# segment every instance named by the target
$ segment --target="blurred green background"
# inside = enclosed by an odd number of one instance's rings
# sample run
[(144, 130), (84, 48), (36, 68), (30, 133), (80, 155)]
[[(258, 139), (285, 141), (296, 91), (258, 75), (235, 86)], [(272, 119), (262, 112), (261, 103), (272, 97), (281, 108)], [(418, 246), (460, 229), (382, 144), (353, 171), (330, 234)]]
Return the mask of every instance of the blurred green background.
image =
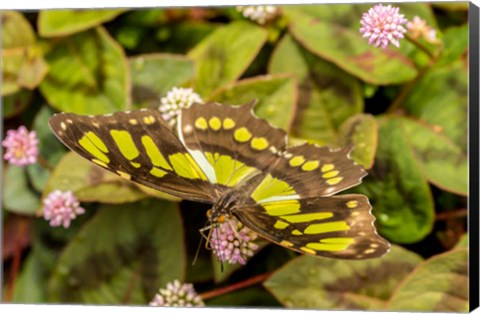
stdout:
[[(174, 279), (193, 283), (200, 294), (269, 272), (273, 273), (265, 282), (205, 300), (207, 306), (260, 306), (302, 308), (431, 311), (468, 311), (467, 243), (466, 224), (468, 182), (467, 147), (468, 35), (468, 3), (401, 3), (400, 10), (409, 20), (418, 15), (437, 31), (438, 43), (402, 40), (400, 48), (381, 49), (369, 46), (359, 32), (361, 18), (371, 5), (319, 5), (278, 7), (278, 14), (262, 25), (245, 18), (235, 7), (209, 8), (119, 10), (56, 10), (36, 12), (2, 11), (2, 94), (4, 131), (23, 124), (38, 133), (41, 154), (54, 168), (53, 173), (36, 164), (22, 168), (4, 164), (2, 200), (3, 234), (3, 302), (27, 303), (148, 304), (157, 290)], [(236, 105), (258, 98), (256, 114), (288, 132), (290, 145), (306, 141), (333, 147), (356, 144), (351, 157), (370, 172), (361, 185), (347, 191), (368, 194), (379, 233), (393, 244), (391, 252), (379, 259), (360, 261), (344, 261), (301, 256), (273, 244), (267, 245), (244, 266), (224, 265), (224, 271), (209, 251), (202, 249), (196, 263), (192, 264), (208, 206), (178, 200), (125, 181), (68, 152), (48, 128), (47, 122), (52, 113), (66, 111), (81, 114), (101, 114), (146, 107), (158, 107), (161, 98), (175, 86), (192, 87), (204, 100)], [(69, 229), (53, 228), (39, 216), (42, 198), (55, 189), (72, 190), (88, 212), (77, 218)]]

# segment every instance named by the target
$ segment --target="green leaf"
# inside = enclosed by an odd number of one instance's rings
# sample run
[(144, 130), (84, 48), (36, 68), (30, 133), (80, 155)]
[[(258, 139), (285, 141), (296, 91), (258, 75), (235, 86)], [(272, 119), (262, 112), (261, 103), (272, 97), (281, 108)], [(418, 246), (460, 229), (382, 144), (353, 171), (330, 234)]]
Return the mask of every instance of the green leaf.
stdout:
[(174, 53), (182, 54), (190, 50), (202, 41), (206, 37), (218, 28), (218, 27), (223, 25), (219, 23), (207, 23), (199, 21), (184, 21), (181, 23), (167, 23), (162, 25), (156, 32), (156, 38), (163, 51)]
[(16, 303), (47, 303), (47, 295), (45, 287), (47, 286), (48, 280), (47, 273), (39, 256), (38, 250), (32, 250), (23, 264), (21, 272), (18, 278), (15, 283), (12, 302)]
[(140, 202), (114, 206), (103, 206), (92, 220), (84, 226), (63, 252), (52, 275), (49, 287), (49, 293), (53, 302), (102, 304), (147, 304), (159, 289), (175, 279), (183, 280), (186, 263), (181, 220), (176, 204), (152, 199), (147, 199)]
[(467, 233), (465, 233), (460, 239), (458, 242), (455, 247), (458, 248), (469, 248), (469, 234)]
[[(48, 125), (48, 119), (54, 114), (53, 110), (46, 106), (43, 106), (37, 114), (33, 124), (33, 129), (36, 133), (39, 140), (39, 155), (48, 162), (48, 165), (52, 166), (57, 164), (66, 151), (65, 147), (62, 144), (51, 131)], [(31, 182), (34, 188), (38, 191), (42, 191), (51, 173), (49, 170), (45, 169), (46, 165), (42, 165), (38, 162), (28, 166), (27, 171)]]
[(414, 243), (424, 238), (432, 230), (434, 221), (434, 204), (429, 186), (411, 149), (402, 128), (401, 120), (393, 117), (386, 117), (380, 121), (378, 146), (374, 166), (364, 180), (362, 184), (354, 188), (357, 193), (367, 194), (372, 204), (373, 212), (378, 219), (375, 224), (382, 235), (396, 243)]
[(160, 191), (138, 183), (132, 182), (139, 190), (146, 194), (146, 195), (165, 200), (180, 202), (182, 199)]
[(401, 121), (407, 139), (424, 174), (429, 181), (440, 188), (448, 191), (466, 196), (468, 193), (468, 162), (466, 153), (463, 152), (461, 148), (454, 143), (445, 136), (436, 132), (430, 127), (426, 125), (404, 117)]
[(298, 100), (298, 107), (293, 126), (292, 135), (315, 141), (321, 144), (332, 144), (337, 142), (338, 129), (342, 123), (352, 115), (363, 111), (363, 100), (360, 82), (355, 78), (341, 70), (336, 66), (317, 57), (295, 43), (291, 36), (286, 35), (277, 46), (270, 61), (269, 68), (269, 73), (293, 73), (297, 79), (299, 93)]
[(433, 257), (418, 266), (415, 270), (402, 284), (395, 293), (390, 301), (388, 310), (395, 311), (424, 312), (469, 312), (469, 302), (468, 287), (469, 283), (468, 272), (468, 249), (456, 249)]
[(35, 215), (36, 212), (40, 205), (39, 196), (34, 193), (29, 187), (28, 184), (27, 175), (25, 167), (21, 167), (12, 165), (8, 165), (4, 170), (2, 203), (4, 208), (9, 211), (26, 215)]
[(80, 201), (89, 202), (99, 202), (115, 204), (136, 201), (144, 198), (147, 196), (140, 191), (130, 182), (110, 172), (109, 172), (72, 152), (69, 152), (61, 159), (47, 182), (42, 196), (45, 197), (51, 192), (55, 190), (67, 191), (71, 190)]
[(297, 94), (295, 79), (289, 75), (266, 75), (268, 76), (254, 77), (229, 84), (221, 88), (207, 99), (209, 101), (214, 101), (226, 104), (240, 105), (251, 101), (257, 98), (258, 102), (254, 109), (255, 114), (262, 118), (267, 120), (274, 126), (288, 130), (291, 124), (291, 119), (295, 111), (295, 107)]
[(240, 77), (256, 56), (267, 39), (267, 32), (262, 28), (246, 22), (236, 21), (214, 31), (191, 50), (188, 54), (196, 63), (196, 70), (195, 91), (203, 97), (207, 96), (213, 91), (225, 84), (234, 81)]
[(351, 158), (366, 169), (370, 169), (373, 165), (378, 141), (378, 125), (374, 117), (369, 114), (357, 114), (343, 123), (340, 129), (340, 133), (339, 142), (340, 146), (345, 147), (351, 145), (355, 146), (350, 155)]
[[(397, 84), (406, 82), (414, 78), (418, 74), (412, 62), (397, 51), (390, 48), (384, 49), (380, 49), (370, 46), (367, 41), (363, 38), (358, 30), (353, 30), (335, 22), (328, 22), (308, 12), (301, 12), (293, 7), (289, 7), (284, 12), (290, 22), (289, 30), (296, 40), (303, 46), (316, 55), (335, 64), (347, 72), (371, 84), (382, 85)], [(325, 5), (318, 8), (318, 10), (330, 10), (333, 6), (327, 6)], [(358, 20), (362, 17), (359, 14)]]
[(27, 108), (30, 103), (32, 99), (32, 91), (26, 89), (22, 89), (17, 92), (8, 96), (2, 97), (2, 108), (3, 118), (6, 119), (14, 117), (23, 112)]
[(76, 9), (78, 10), (44, 10), (39, 12), (38, 21), (39, 34), (44, 37), (50, 37), (71, 35), (71, 34), (88, 29), (109, 21), (125, 11), (124, 9), (109, 9), (97, 10), (99, 9), (91, 10), (93, 9), (82, 10)]
[[(259, 286), (254, 286), (217, 296), (211, 299), (205, 301), (207, 307), (224, 307), (222, 308), (232, 307), (232, 305), (238, 307), (273, 308), (277, 308), (280, 306), (276, 300), (266, 291)], [(258, 310), (261, 312), (270, 312), (265, 310)], [(246, 313), (250, 312), (248, 309)]]
[(180, 55), (158, 54), (150, 54), (133, 57), (129, 59), (129, 63), (132, 83), (132, 94), (134, 107), (138, 108), (145, 107), (158, 107), (160, 104), (160, 98), (167, 95), (165, 94), (174, 87), (180, 87), (193, 79), (194, 75), (194, 62)]
[(437, 63), (438, 66), (446, 65), (461, 58), (467, 58), (468, 48), (469, 34), (468, 29), (468, 24), (464, 24), (464, 25), (456, 27), (451, 27), (445, 30), (443, 38), (444, 48), (442, 52), (441, 56)]
[(73, 112), (79, 114), (104, 114), (124, 110), (130, 106), (128, 74), (128, 67), (124, 53), (120, 46), (113, 40), (102, 27), (92, 30), (76, 34), (57, 41), (52, 41), (52, 46), (46, 57), (50, 67), (50, 71), (40, 86), (40, 90), (51, 106), (61, 111)]
[(346, 309), (353, 310), (381, 310), (385, 308), (388, 299), (402, 279), (422, 260), (419, 256), (398, 246), (393, 246), (390, 252), (381, 258), (371, 259), (358, 261), (348, 260), (317, 258), (309, 256), (301, 256), (288, 263), (273, 274), (263, 285), (285, 306), (291, 308), (305, 308), (309, 309), (338, 310)]
[(436, 2), (431, 4), (433, 7), (448, 11), (456, 12), (457, 11), (468, 11), (469, 7), (469, 2)]
[(47, 65), (42, 57), (41, 52), (36, 46), (36, 39), (34, 31), (28, 21), (21, 13), (13, 11), (4, 11), (2, 14), (2, 48), (1, 52), (2, 66), (2, 75), (1, 96), (8, 95), (18, 92), (22, 88), (33, 89), (37, 87), (45, 76), (48, 70)]
[(467, 68), (464, 62), (460, 61), (456, 61), (447, 66), (439, 67), (434, 67), (429, 71), (415, 84), (408, 97), (403, 104), (408, 113), (426, 122), (439, 130), (438, 134), (443, 134), (462, 149), (466, 153), (467, 149), (468, 135), (467, 131), (468, 123), (467, 119), (468, 105), (468, 77)]
[[(373, 4), (336, 4), (334, 5), (307, 5), (295, 6), (293, 10), (318, 18), (319, 20), (333, 24), (338, 24), (347, 28), (354, 33), (362, 37), (359, 31), (360, 27), (360, 20), (363, 14), (373, 7)], [(427, 21), (428, 25), (436, 29), (438, 35), (441, 37), (441, 32), (438, 28), (437, 23), (430, 5), (426, 3), (398, 3), (393, 6), (400, 8), (399, 13), (404, 14), (407, 19), (411, 21), (414, 16), (418, 16)], [(408, 40), (401, 40), (400, 48), (392, 48), (392, 50), (397, 50), (402, 54), (407, 56), (418, 64), (423, 66), (429, 62), (429, 58), (424, 52), (420, 50)], [(440, 47), (421, 40), (424, 45), (432, 52)], [(365, 41), (367, 39), (361, 38)]]

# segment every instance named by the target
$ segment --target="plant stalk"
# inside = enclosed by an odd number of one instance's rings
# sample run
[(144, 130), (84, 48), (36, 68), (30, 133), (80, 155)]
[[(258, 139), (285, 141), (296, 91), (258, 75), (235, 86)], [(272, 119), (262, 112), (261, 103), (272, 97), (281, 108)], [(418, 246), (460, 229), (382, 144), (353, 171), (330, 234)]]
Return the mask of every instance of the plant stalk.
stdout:
[(250, 278), (240, 282), (224, 287), (216, 289), (200, 294), (200, 296), (203, 300), (215, 297), (234, 291), (263, 282), (264, 281), (272, 274), (271, 272), (267, 272)]

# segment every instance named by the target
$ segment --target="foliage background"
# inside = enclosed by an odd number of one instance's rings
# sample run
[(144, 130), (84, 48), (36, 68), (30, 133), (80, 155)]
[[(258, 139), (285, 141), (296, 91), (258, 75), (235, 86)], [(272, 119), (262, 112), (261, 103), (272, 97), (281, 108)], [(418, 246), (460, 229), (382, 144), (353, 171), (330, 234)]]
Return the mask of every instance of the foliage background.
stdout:
[[(401, 12), (410, 20), (417, 14), (437, 30), (441, 46), (420, 41), (423, 50), (404, 39), (400, 48), (377, 49), (368, 45), (359, 32), (359, 20), (370, 5), (281, 6), (281, 15), (263, 27), (246, 19), (232, 7), (175, 9), (2, 12), (2, 99), (5, 130), (24, 124), (38, 133), (42, 157), (53, 167), (52, 172), (37, 164), (22, 168), (4, 164), (2, 201), (4, 302), (34, 303), (147, 304), (157, 290), (173, 279), (194, 283), (198, 293), (271, 274), (265, 282), (225, 294), (215, 293), (205, 300), (207, 306), (281, 306), (299, 308), (444, 311), (468, 310), (466, 210), (467, 206), (467, 46), (468, 42), (467, 3), (401, 4)], [(192, 87), (205, 100), (237, 105), (258, 97), (257, 115), (288, 131), (291, 145), (305, 140), (333, 147), (353, 143), (357, 146), (351, 156), (370, 171), (363, 184), (353, 190), (370, 196), (379, 233), (394, 244), (390, 253), (379, 259), (360, 261), (330, 260), (301, 256), (275, 245), (267, 245), (243, 267), (225, 265), (224, 272), (208, 251), (202, 250), (195, 265), (191, 265), (200, 237), (197, 230), (204, 224), (206, 206), (179, 200), (120, 179), (68, 152), (47, 127), (48, 118), (56, 111), (97, 114), (159, 105), (159, 99), (174, 86)], [(52, 228), (40, 217), (41, 199), (54, 189), (72, 190), (88, 212), (76, 219), (70, 229)]]

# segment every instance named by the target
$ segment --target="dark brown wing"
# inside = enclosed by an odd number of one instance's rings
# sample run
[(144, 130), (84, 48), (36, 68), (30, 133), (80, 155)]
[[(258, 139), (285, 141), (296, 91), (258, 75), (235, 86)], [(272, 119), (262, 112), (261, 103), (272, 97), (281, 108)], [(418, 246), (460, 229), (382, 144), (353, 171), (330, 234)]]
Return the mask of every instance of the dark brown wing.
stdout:
[(297, 201), (275, 201), (258, 205), (239, 207), (233, 213), (241, 222), (264, 238), (290, 249), (305, 254), (327, 257), (349, 259), (362, 259), (378, 257), (388, 252), (390, 244), (378, 235), (373, 224), (375, 217), (370, 213), (371, 209), (367, 196), (352, 194), (346, 195), (305, 199)]
[(58, 138), (70, 149), (100, 166), (122, 177), (142, 184), (169, 194), (186, 199), (203, 202), (213, 202), (221, 192), (222, 187), (210, 183), (200, 166), (196, 164), (194, 160), (177, 137), (170, 129), (157, 110), (143, 110), (127, 112), (118, 112), (113, 114), (100, 116), (82, 116), (70, 113), (57, 114), (50, 119), (49, 123), (51, 128)]
[(281, 151), (285, 148), (286, 140), (286, 133), (282, 130), (272, 127), (267, 121), (255, 117), (252, 110), (254, 102), (236, 107), (216, 103), (194, 104), (189, 108), (182, 110), (179, 120), (179, 128), (178, 132), (182, 141), (195, 158), (198, 163), (210, 168), (210, 177), (218, 183), (227, 186), (232, 187), (248, 180), (257, 174), (268, 169), (278, 158), (277, 152)]

